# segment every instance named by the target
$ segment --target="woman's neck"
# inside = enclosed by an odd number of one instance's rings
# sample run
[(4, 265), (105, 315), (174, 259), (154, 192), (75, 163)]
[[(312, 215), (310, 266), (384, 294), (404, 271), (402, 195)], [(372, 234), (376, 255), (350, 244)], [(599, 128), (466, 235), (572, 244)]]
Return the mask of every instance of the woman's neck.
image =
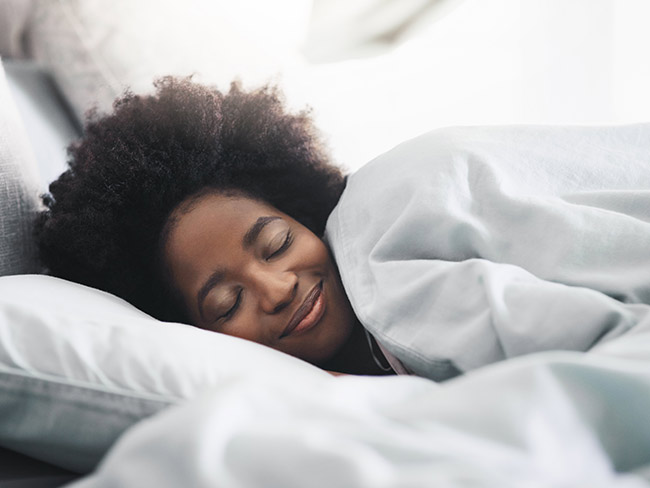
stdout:
[[(358, 320), (353, 328), (349, 338), (335, 356), (322, 365), (323, 368), (332, 371), (350, 374), (363, 375), (389, 375), (394, 373), (390, 368), (387, 372), (377, 364), (377, 359), (382, 364), (389, 364), (378, 346), (374, 343), (372, 351), (364, 328)], [(373, 350), (377, 358), (373, 357)]]

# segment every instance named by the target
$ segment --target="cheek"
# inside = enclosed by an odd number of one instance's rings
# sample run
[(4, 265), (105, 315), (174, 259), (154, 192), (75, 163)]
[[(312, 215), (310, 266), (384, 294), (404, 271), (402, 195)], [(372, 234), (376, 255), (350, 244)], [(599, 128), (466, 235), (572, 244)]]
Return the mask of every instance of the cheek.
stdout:
[(310, 234), (309, 239), (305, 239), (305, 243), (302, 249), (302, 254), (306, 262), (308, 262), (312, 265), (319, 268), (329, 269), (331, 267), (330, 256), (329, 252), (322, 240)]

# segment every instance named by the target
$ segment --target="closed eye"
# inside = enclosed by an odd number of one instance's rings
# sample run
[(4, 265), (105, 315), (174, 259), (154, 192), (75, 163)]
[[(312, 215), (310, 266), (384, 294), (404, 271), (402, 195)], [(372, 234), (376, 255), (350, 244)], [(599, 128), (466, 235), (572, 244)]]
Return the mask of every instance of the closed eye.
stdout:
[(287, 250), (291, 245), (293, 241), (293, 233), (290, 231), (288, 231), (285, 238), (283, 242), (278, 249), (271, 253), (266, 259), (267, 261), (273, 258), (278, 256)]
[(240, 289), (235, 302), (231, 308), (226, 312), (218, 317), (217, 317), (216, 321), (222, 320), (226, 321), (230, 319), (235, 313), (237, 310), (241, 302), (242, 296), (242, 290)]

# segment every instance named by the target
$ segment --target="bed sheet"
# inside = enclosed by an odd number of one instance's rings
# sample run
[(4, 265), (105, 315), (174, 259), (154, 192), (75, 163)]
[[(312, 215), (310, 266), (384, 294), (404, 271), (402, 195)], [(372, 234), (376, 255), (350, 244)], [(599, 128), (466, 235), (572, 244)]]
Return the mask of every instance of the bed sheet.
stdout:
[(354, 377), (328, 378), (291, 387), (281, 382), (262, 382), (242, 377), (218, 388), (208, 394), (162, 412), (130, 429), (117, 443), (94, 474), (68, 486), (76, 488), (96, 488), (112, 486), (200, 487), (425, 487), (436, 486), (459, 487), (650, 487), (650, 333), (625, 335), (588, 353), (566, 352), (541, 353), (498, 363), (441, 384), (415, 377)]

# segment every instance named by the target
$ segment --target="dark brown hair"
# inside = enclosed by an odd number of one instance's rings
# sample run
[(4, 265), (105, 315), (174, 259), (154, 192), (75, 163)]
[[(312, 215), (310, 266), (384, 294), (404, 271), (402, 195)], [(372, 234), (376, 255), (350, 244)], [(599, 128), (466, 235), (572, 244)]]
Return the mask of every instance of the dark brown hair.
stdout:
[(189, 80), (168, 77), (157, 81), (155, 95), (139, 96), (128, 92), (114, 103), (114, 112), (109, 115), (90, 114), (81, 140), (69, 148), (69, 169), (49, 186), (50, 193), (42, 196), (46, 207), (37, 220), (36, 234), (42, 262), (48, 273), (116, 294), (148, 313), (163, 320), (181, 320), (185, 316), (171, 296), (161, 268), (159, 248), (162, 233), (171, 212), (186, 199), (207, 189), (240, 191), (267, 202), (300, 222), (318, 235), (322, 235), (327, 217), (339, 199), (344, 183), (341, 171), (330, 163), (307, 112), (288, 113), (277, 89), (267, 87), (247, 92), (234, 82), (227, 94)]

